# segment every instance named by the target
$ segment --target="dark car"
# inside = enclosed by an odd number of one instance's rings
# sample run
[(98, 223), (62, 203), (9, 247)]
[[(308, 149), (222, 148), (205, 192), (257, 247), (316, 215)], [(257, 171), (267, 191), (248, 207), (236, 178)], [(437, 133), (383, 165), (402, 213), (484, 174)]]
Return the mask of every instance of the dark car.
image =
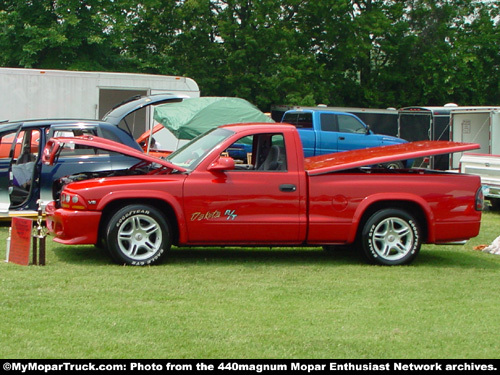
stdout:
[(53, 119), (17, 121), (0, 124), (0, 217), (35, 215), (40, 203), (42, 207), (52, 199), (52, 186), (54, 181), (64, 176), (82, 172), (93, 172), (120, 169), (125, 169), (137, 163), (136, 159), (116, 153), (79, 146), (67, 147), (62, 150), (56, 165), (48, 166), (41, 163), (41, 154), (47, 141), (53, 137), (70, 137), (86, 135), (93, 135), (112, 140), (141, 151), (141, 147), (135, 140), (127, 125), (127, 116), (138, 110), (148, 106), (184, 100), (182, 97), (165, 94), (134, 98), (116, 107), (105, 115), (103, 120)]

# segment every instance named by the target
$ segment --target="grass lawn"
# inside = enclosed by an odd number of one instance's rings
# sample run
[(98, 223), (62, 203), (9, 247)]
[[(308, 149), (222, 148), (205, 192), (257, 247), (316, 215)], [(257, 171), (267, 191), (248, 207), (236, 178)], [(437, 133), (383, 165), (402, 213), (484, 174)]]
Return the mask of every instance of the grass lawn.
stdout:
[(432, 358), (483, 359), (498, 358), (500, 351), (500, 256), (472, 250), (474, 245), (491, 243), (500, 233), (500, 212), (484, 212), (480, 236), (461, 246), (424, 246), (412, 266), (385, 267), (368, 265), (352, 254), (324, 252), (318, 248), (292, 249), (173, 249), (163, 265), (142, 268), (113, 265), (105, 254), (92, 246), (73, 247), (56, 244), (49, 237), (46, 266), (22, 266), (4, 262), (8, 226), (0, 227), (0, 358), (283, 358), (371, 358)]

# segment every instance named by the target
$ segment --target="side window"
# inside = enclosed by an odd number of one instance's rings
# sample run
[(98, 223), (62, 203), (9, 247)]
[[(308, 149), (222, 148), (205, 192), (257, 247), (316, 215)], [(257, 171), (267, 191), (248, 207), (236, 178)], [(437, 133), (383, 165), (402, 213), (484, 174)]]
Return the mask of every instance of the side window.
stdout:
[[(109, 139), (116, 142), (121, 142), (119, 138), (114, 133), (103, 127), (104, 128), (101, 128), (102, 133), (102, 137), (108, 139)], [(99, 134), (94, 134), (97, 135)]]
[(236, 170), (280, 171), (287, 171), (287, 164), (286, 151), (283, 134), (259, 134), (257, 135), (249, 136), (242, 138), (229, 147), (223, 154), (223, 155), (232, 157), (235, 161), (236, 166)]
[[(65, 145), (61, 152), (61, 156), (66, 157), (94, 156), (97, 155), (106, 155), (110, 153), (101, 150), (97, 150), (93, 148), (79, 145), (69, 144), (65, 144)], [(95, 128), (58, 128), (53, 131), (51, 137), (72, 137), (90, 135), (97, 135), (97, 132)]]
[(366, 132), (366, 129), (364, 125), (356, 118), (352, 116), (344, 115), (338, 115), (338, 124), (339, 132), (354, 133), (362, 134)]
[(321, 121), (321, 130), (323, 131), (334, 132), (338, 132), (337, 119), (337, 114), (323, 113), (320, 115)]
[(33, 162), (38, 158), (39, 151), (40, 133), (39, 129), (29, 129), (25, 131), (21, 130), (17, 135), (16, 143), (14, 151), (14, 158), (17, 164), (22, 164), (26, 163)]
[(297, 128), (304, 129), (313, 129), (312, 113), (289, 113), (284, 115), (283, 121), (284, 123), (288, 123), (293, 125)]
[(254, 135), (251, 136), (243, 137), (228, 148), (225, 151), (223, 156), (228, 156), (234, 159), (236, 165), (236, 169), (246, 170), (253, 169), (252, 159), (252, 155), (253, 143)]

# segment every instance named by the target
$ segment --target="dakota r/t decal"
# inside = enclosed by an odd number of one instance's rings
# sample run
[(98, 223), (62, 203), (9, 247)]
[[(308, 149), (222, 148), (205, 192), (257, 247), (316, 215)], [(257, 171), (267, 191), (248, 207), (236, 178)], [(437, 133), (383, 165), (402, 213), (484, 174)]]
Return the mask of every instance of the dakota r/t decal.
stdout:
[[(217, 210), (213, 211), (209, 211), (204, 213), (200, 212), (194, 212), (191, 216), (191, 221), (198, 221), (216, 219), (221, 217), (221, 212)], [(237, 215), (235, 210), (227, 210), (223, 213), (227, 220), (234, 220), (236, 219), (238, 215)]]

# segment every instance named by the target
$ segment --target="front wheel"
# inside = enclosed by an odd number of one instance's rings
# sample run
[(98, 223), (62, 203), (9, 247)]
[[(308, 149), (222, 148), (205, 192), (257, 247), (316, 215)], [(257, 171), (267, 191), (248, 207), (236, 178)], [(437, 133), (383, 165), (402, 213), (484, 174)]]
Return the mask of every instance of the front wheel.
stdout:
[(364, 253), (370, 262), (385, 265), (397, 265), (408, 264), (412, 262), (418, 254), (421, 244), (421, 232), (417, 221), (409, 214), (405, 211), (397, 209), (384, 209), (377, 212), (370, 217), (362, 229), (361, 238), (362, 246)]
[(153, 207), (145, 205), (130, 205), (124, 207), (118, 211), (109, 219), (106, 230), (106, 236), (108, 249), (114, 261), (121, 264), (136, 265), (152, 265), (160, 262), (170, 248), (171, 244), (171, 238), (169, 226), (161, 212), (157, 209)]

